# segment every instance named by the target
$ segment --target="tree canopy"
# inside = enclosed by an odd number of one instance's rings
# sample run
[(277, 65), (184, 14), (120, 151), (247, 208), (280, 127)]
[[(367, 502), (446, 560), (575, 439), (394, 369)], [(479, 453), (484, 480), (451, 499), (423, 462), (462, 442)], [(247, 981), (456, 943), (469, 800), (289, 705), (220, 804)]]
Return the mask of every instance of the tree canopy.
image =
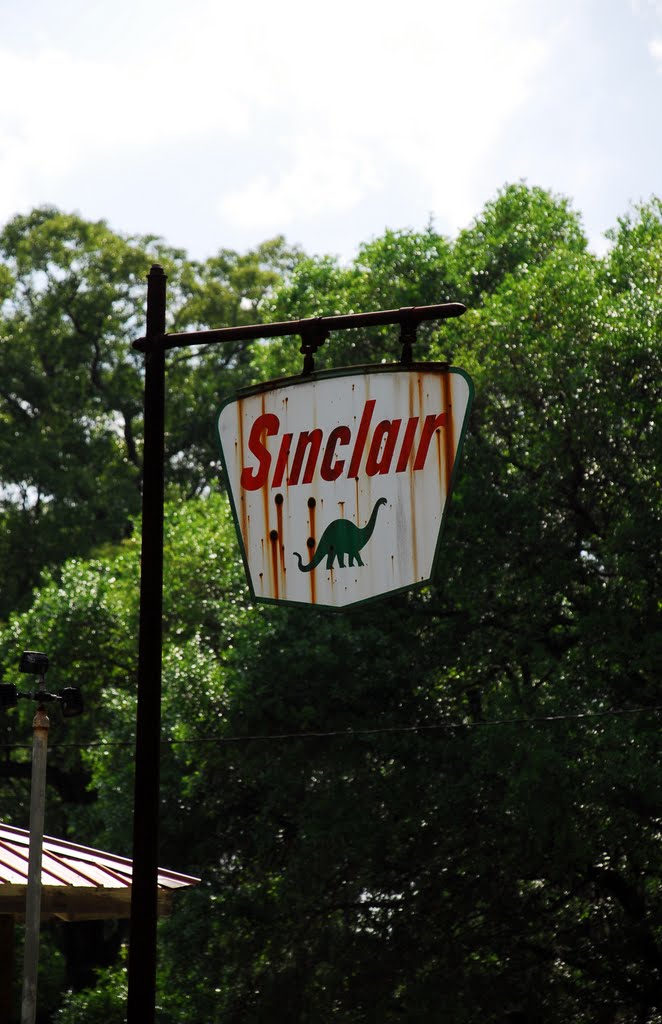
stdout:
[[(654, 1022), (662, 1020), (662, 893), (659, 663), (661, 659), (660, 462), (662, 204), (656, 200), (628, 212), (612, 231), (604, 257), (589, 252), (580, 219), (566, 199), (520, 183), (504, 188), (454, 241), (434, 231), (388, 231), (362, 246), (353, 263), (305, 255), (278, 238), (245, 255), (227, 252), (198, 265), (154, 239), (120, 240), (109, 229), (47, 210), (12, 221), (2, 235), (0, 468), (3, 490), (0, 536), (3, 566), (33, 551), (29, 569), (4, 599), (0, 665), (10, 681), (23, 646), (48, 649), (55, 683), (81, 682), (89, 711), (52, 735), (47, 821), (50, 832), (130, 856), (134, 733), (140, 459), (140, 366), (127, 340), (141, 332), (142, 275), (156, 255), (171, 275), (171, 326), (193, 328), (457, 300), (470, 306), (464, 318), (420, 330), (416, 358), (450, 360), (472, 373), (477, 394), (446, 530), (442, 571), (431, 586), (340, 613), (251, 605), (210, 428), (221, 399), (242, 383), (300, 372), (301, 358), (291, 340), (174, 358), (169, 367), (168, 453), (169, 497), (166, 532), (161, 864), (203, 877), (160, 927), (159, 1020), (165, 1022), (421, 1022)], [(62, 1023), (123, 1020), (123, 931), (96, 937), (83, 972), (64, 933), (71, 925), (53, 931), (53, 971), (68, 994), (44, 1008)], [(5, 820), (26, 825), (29, 711), (21, 707), (3, 717)], [(397, 359), (398, 339), (385, 329), (331, 338), (315, 358), (318, 366)]]

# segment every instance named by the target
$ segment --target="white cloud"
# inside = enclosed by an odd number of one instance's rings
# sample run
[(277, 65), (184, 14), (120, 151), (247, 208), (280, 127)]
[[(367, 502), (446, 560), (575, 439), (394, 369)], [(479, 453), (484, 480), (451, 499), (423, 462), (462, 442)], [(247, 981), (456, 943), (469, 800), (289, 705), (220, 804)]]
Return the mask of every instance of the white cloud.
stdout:
[[(410, 0), (405, 13), (400, 5), (339, 4), (336, 17), (314, 41), (306, 39), (296, 18), (274, 27), (274, 53), (280, 45), (297, 54), (294, 61), (289, 53), (280, 67), (272, 66), (273, 78), (256, 94), (254, 108), (273, 112), (291, 140), (284, 158), (272, 169), (261, 170), (244, 188), (220, 199), (219, 209), (235, 223), (247, 226), (264, 216), (282, 227), (313, 209), (331, 215), (378, 187), (381, 167), (398, 168), (415, 178), (440, 214), (458, 223), (472, 212), (470, 181), (507, 124), (526, 101), (535, 74), (547, 55), (543, 41), (526, 38), (518, 28), (519, 2), (501, 3), (497, 14), (492, 3), (475, 0), (472, 4), (431, 6)], [(283, 27), (295, 37), (283, 36)]]
[[(436, 0), (335, 0), (332, 7), (305, 0), (253, 0), (245, 5), (193, 0), (184, 6), (171, 0), (114, 0), (112, 22), (105, 24), (105, 5), (91, 0), (66, 0), (65, 10), (42, 5), (37, 44), (12, 45), (5, 36), (0, 53), (0, 219), (22, 207), (59, 195), (57, 185), (93, 166), (99, 168), (107, 154), (130, 165), (135, 157), (158, 148), (160, 161), (175, 153), (181, 164), (191, 142), (200, 142), (224, 171), (208, 206), (226, 225), (277, 231), (308, 218), (333, 218), (383, 194), (387, 180), (407, 181), (420, 202), (454, 228), (475, 214), (477, 187), (493, 150), (530, 97), (550, 52), (550, 29), (574, 8), (571, 2), (561, 4), (565, 13), (544, 15), (544, 28), (532, 29), (528, 0)], [(241, 170), (248, 153), (252, 160), (250, 173)]]
[(380, 188), (379, 170), (371, 153), (345, 139), (334, 140), (325, 135), (319, 136), (311, 135), (294, 139), (290, 147), (293, 157), (291, 166), (272, 179), (265, 173), (257, 176), (244, 188), (228, 193), (219, 202), (219, 211), (232, 222), (251, 228), (258, 227), (265, 231), (278, 230), (300, 218), (317, 216), (321, 211), (330, 216), (351, 209), (369, 192)]
[(129, 156), (158, 145), (181, 143), (214, 132), (229, 138), (242, 134), (248, 116), (240, 100), (230, 98), (222, 104), (200, 103), (196, 96), (208, 94), (211, 71), (190, 66), (185, 89), (161, 89), (160, 61), (154, 59), (132, 64), (96, 60), (49, 48), (27, 56), (0, 49), (0, 217), (7, 217), (28, 202), (34, 202), (34, 191), (51, 189), (71, 172), (105, 154), (123, 151)]
[[(634, 15), (641, 20), (643, 24), (653, 25), (657, 22), (662, 21), (662, 0), (630, 0), (631, 9)], [(662, 61), (662, 38), (658, 36), (654, 36), (648, 40), (648, 51), (655, 61)]]
[(630, 0), (630, 8), (633, 14), (638, 17), (645, 17), (648, 12), (655, 18), (662, 20), (662, 0)]

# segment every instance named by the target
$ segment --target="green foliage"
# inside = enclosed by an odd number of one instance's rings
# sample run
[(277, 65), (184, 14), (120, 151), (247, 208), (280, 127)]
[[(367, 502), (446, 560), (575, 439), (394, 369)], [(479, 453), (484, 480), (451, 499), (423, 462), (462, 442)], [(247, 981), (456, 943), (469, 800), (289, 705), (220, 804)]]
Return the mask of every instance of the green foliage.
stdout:
[[(0, 234), (0, 539), (0, 555), (5, 570), (0, 605), (0, 617), (25, 604), (42, 568), (127, 536), (132, 518), (139, 510), (143, 389), (141, 356), (130, 343), (143, 332), (146, 272), (152, 262), (162, 263), (170, 281), (169, 328), (178, 330), (255, 321), (279, 281), (296, 263), (300, 255), (278, 238), (242, 255), (226, 250), (203, 264), (193, 263), (155, 238), (124, 238), (113, 233), (104, 222), (93, 223), (46, 207), (11, 220)], [(219, 476), (211, 422), (225, 389), (250, 382), (250, 356), (245, 347), (218, 347), (198, 353), (175, 354), (170, 361), (167, 454), (172, 485), (190, 494), (200, 493)]]
[[(286, 320), (419, 305), (430, 305), (457, 299), (457, 286), (450, 244), (430, 227), (425, 232), (387, 231), (383, 236), (361, 246), (353, 264), (347, 268), (331, 257), (302, 259), (285, 284), (277, 290), (272, 308), (272, 319)], [(368, 363), (400, 358), (402, 348), (396, 328), (388, 327), (375, 330), (359, 329), (332, 335), (315, 356), (316, 369)], [(301, 373), (302, 360), (292, 339), (287, 338), (257, 349), (252, 357), (258, 379), (269, 379)], [(427, 323), (419, 328), (416, 359), (428, 358), (434, 328)]]
[(531, 268), (541, 265), (558, 247), (580, 257), (585, 253), (587, 244), (577, 215), (573, 213), (567, 199), (554, 196), (539, 187), (531, 188), (522, 183), (503, 188), (495, 200), (489, 202), (474, 223), (459, 235), (454, 249), (463, 301), (472, 304), (480, 301), (482, 296), (495, 291), (507, 275), (519, 277), (528, 273)]
[[(603, 259), (589, 254), (578, 220), (566, 200), (518, 184), (504, 189), (455, 243), (426, 232), (389, 232), (363, 246), (352, 265), (300, 256), (277, 239), (244, 258), (223, 252), (205, 268), (175, 261), (175, 317), (179, 326), (202, 325), (211, 317), (283, 319), (458, 299), (472, 306), (461, 320), (421, 331), (417, 355), (453, 359), (475, 377), (476, 396), (461, 472), (446, 529), (442, 572), (432, 587), (329, 616), (318, 610), (251, 606), (226, 501), (204, 456), (208, 443), (199, 422), (183, 437), (197, 395), (212, 415), (222, 382), (299, 372), (300, 357), (292, 340), (172, 364), (183, 397), (170, 421), (171, 491), (166, 530), (161, 863), (202, 877), (202, 885), (176, 898), (172, 916), (160, 924), (159, 1019), (165, 1024), (265, 1024), (274, 1020), (466, 1024), (510, 1021), (655, 1023), (662, 1013), (659, 677), (662, 628), (660, 537), (660, 367), (662, 205), (654, 200), (621, 220)], [(138, 546), (133, 536), (67, 562), (44, 576), (30, 608), (14, 613), (0, 632), (0, 665), (12, 681), (21, 646), (43, 646), (52, 656), (53, 683), (81, 680), (90, 712), (56, 731), (82, 746), (53, 745), (48, 805), (50, 827), (88, 844), (130, 853)], [(58, 1021), (122, 1020), (120, 969), (102, 974), (95, 989), (67, 994)], [(398, 338), (386, 330), (330, 339), (318, 355), (318, 365), (398, 358)], [(6, 819), (24, 824), (26, 751), (8, 750)], [(3, 726), (6, 749), (29, 731), (28, 714), (9, 712)]]
[(126, 966), (102, 969), (97, 972), (97, 979), (93, 989), (87, 989), (81, 993), (74, 993), (71, 989), (66, 993), (62, 1004), (54, 1016), (55, 1024), (123, 1024), (126, 1020), (126, 1005), (127, 995)]
[(136, 305), (147, 262), (160, 252), (154, 242), (119, 239), (102, 223), (92, 224), (45, 207), (11, 221), (0, 235), (0, 256), (14, 283), (3, 304), (0, 327), (0, 543), (6, 572), (0, 614), (23, 602), (41, 567), (73, 554), (87, 552), (94, 543), (119, 539), (139, 505), (139, 458), (136, 437), (142, 406), (139, 361), (125, 341), (137, 332)]

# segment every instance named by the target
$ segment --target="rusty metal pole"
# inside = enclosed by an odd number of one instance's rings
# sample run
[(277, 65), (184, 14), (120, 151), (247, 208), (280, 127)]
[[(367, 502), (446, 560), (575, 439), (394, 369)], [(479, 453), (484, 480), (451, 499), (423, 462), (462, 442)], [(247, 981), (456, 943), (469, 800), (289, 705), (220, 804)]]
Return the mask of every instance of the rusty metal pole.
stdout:
[[(158, 345), (146, 353), (145, 370), (142, 536), (135, 775), (133, 842), (133, 864), (128, 982), (127, 1024), (153, 1024), (155, 1018), (159, 815), (162, 630), (164, 469), (165, 353)], [(166, 294), (166, 276), (161, 266), (153, 265), (148, 276), (146, 337), (154, 339), (165, 334)]]
[(35, 1024), (36, 1009), (41, 910), (41, 874), (45, 807), (48, 736), (50, 721), (44, 707), (40, 704), (33, 719), (33, 737), (29, 841), (28, 876), (26, 897), (24, 967), (21, 1018), (21, 1024)]

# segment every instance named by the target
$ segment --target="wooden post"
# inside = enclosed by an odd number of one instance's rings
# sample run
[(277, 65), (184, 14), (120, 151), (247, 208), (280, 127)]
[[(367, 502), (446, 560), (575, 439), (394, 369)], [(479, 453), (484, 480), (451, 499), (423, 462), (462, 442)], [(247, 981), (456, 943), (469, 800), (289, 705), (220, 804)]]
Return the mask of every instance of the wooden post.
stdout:
[(24, 968), (21, 1020), (21, 1024), (34, 1024), (36, 1012), (38, 964), (41, 912), (41, 874), (45, 805), (48, 734), (50, 722), (44, 707), (40, 704), (33, 720), (33, 741), (31, 787), (29, 852), (26, 903)]

